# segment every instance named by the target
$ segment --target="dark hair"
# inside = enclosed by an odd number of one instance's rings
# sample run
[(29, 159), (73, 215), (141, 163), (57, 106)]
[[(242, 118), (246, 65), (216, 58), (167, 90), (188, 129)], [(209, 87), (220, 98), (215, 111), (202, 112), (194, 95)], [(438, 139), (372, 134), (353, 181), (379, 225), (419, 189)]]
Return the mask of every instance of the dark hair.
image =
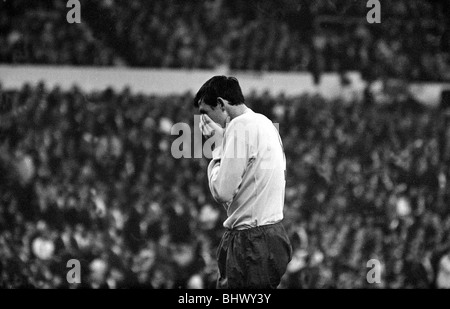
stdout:
[(214, 76), (206, 82), (204, 84), (197, 93), (194, 100), (194, 106), (197, 107), (199, 106), (199, 101), (203, 98), (204, 103), (211, 106), (215, 107), (217, 104), (217, 98), (220, 97), (230, 102), (230, 105), (237, 105), (245, 103), (245, 100), (240, 87), (239, 83), (237, 79), (233, 77), (219, 76)]

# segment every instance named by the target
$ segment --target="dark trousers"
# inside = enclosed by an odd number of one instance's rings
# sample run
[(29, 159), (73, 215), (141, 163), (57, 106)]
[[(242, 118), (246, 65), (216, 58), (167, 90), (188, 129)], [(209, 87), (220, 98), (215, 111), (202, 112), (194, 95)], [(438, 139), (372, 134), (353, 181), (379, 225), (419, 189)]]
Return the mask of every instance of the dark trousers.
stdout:
[(217, 252), (219, 275), (217, 283), (217, 288), (226, 289), (276, 289), (280, 282), (292, 257), (292, 248), (287, 234), (281, 222), (242, 230), (227, 230), (223, 236)]

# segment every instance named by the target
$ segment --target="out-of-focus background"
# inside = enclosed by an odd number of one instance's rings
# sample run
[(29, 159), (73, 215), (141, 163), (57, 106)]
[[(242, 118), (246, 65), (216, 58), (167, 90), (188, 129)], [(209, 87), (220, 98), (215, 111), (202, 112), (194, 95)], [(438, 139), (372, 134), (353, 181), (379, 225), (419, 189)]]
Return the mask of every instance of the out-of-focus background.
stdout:
[[(211, 198), (206, 177), (207, 158), (174, 158), (171, 154), (172, 143), (178, 136), (171, 135), (171, 127), (179, 121), (194, 125), (193, 97), (201, 84), (214, 75), (234, 75), (240, 80), (248, 106), (278, 123), (287, 158), (287, 181), (284, 223), (293, 243), (294, 255), (279, 288), (450, 288), (450, 1), (406, 0), (381, 1), (381, 23), (369, 24), (367, 0), (337, 0), (229, 1), (125, 0), (80, 1), (81, 23), (68, 23), (66, 1), (2, 0), (0, 6), (0, 288), (214, 288), (217, 272), (215, 251), (224, 229), (225, 210)], [(81, 264), (81, 284), (67, 283), (67, 260), (78, 259)], [(381, 282), (369, 283), (367, 261), (375, 259), (381, 263)]]

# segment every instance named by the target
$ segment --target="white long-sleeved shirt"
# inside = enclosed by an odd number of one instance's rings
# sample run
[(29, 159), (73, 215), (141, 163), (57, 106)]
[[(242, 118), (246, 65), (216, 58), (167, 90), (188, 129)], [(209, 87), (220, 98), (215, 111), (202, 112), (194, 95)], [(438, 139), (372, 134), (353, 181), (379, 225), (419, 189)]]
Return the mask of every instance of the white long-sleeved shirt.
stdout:
[(245, 113), (231, 120), (225, 130), (222, 144), (217, 146), (212, 153), (212, 159), (208, 167), (209, 186), (212, 194), (216, 201), (224, 206), (227, 211), (227, 218), (223, 224), (228, 229), (244, 229), (252, 227), (276, 223), (283, 219), (283, 211), (285, 191), (285, 179), (286, 161), (280, 136), (274, 124), (265, 116), (247, 109)]

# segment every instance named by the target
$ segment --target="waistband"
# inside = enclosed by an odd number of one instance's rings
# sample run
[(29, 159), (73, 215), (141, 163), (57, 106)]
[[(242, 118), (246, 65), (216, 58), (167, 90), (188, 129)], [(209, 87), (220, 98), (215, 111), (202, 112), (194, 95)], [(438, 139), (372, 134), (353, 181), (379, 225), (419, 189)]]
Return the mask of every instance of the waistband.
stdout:
[(264, 230), (275, 227), (281, 225), (282, 225), (282, 221), (277, 221), (279, 222), (269, 224), (252, 227), (240, 227), (242, 228), (237, 227), (232, 229), (227, 228), (226, 232), (229, 233), (233, 234), (234, 233), (244, 232), (248, 232)]

